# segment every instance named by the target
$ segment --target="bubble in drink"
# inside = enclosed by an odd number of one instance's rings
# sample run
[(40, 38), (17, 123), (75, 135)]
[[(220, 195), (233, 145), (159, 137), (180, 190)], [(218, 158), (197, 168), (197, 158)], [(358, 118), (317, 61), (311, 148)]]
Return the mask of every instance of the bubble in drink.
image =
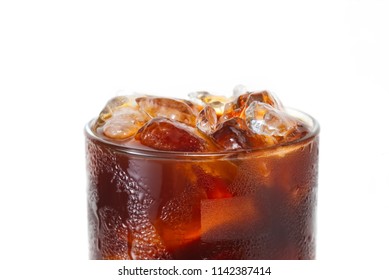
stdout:
[(119, 96), (110, 100), (97, 118), (86, 129), (88, 181), (88, 213), (91, 259), (315, 259), (315, 220), (318, 162), (318, 127), (316, 122), (305, 114), (285, 108), (276, 96), (267, 91), (249, 91), (243, 86), (236, 86), (232, 97), (225, 97), (206, 92), (191, 93), (191, 100), (150, 96)]

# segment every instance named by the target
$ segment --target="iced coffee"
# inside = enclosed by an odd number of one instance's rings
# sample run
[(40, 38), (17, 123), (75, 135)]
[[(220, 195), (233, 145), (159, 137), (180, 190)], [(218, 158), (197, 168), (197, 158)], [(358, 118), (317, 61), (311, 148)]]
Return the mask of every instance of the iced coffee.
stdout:
[(108, 102), (98, 117), (90, 122), (85, 128), (88, 183), (88, 211), (90, 259), (315, 259), (315, 219), (318, 167), (318, 124), (313, 118), (299, 111), (286, 108), (275, 95), (267, 91), (247, 91), (239, 87), (229, 98), (204, 92), (192, 92), (187, 99), (135, 94), (115, 97)]

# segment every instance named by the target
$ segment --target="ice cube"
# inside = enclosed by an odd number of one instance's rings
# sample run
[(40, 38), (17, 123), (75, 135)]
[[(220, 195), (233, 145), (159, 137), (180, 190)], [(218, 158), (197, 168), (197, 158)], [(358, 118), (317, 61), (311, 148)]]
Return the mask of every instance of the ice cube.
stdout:
[[(192, 170), (196, 174), (197, 182), (197, 186), (201, 186), (202, 189), (204, 189), (207, 199), (214, 199), (227, 198), (232, 197), (231, 191), (229, 190), (228, 183), (233, 179), (226, 177), (224, 178), (220, 176), (222, 174), (215, 174), (215, 172), (208, 173), (206, 167), (206, 163), (198, 165), (193, 165)], [(227, 166), (220, 162), (219, 168)], [(232, 178), (236, 171), (232, 173)], [(216, 171), (220, 173), (220, 170)], [(213, 166), (216, 167), (218, 166)]]
[(261, 209), (262, 208), (252, 196), (244, 196), (242, 197), (234, 197), (218, 199), (206, 199), (201, 201), (201, 240), (207, 242), (213, 242), (221, 240), (244, 240), (256, 238), (261, 229), (264, 227), (264, 218)]
[(269, 135), (265, 135), (252, 133), (250, 140), (251, 146), (253, 148), (264, 148), (268, 147), (273, 146), (279, 143), (279, 141), (276, 137)]
[(99, 127), (103, 125), (112, 115), (115, 111), (121, 108), (126, 107), (133, 107), (136, 105), (134, 101), (135, 100), (135, 96), (128, 96), (125, 95), (121, 96), (117, 96), (109, 100), (103, 109), (100, 113), (98, 118), (95, 124), (95, 127)]
[(222, 123), (218, 124), (215, 131), (211, 134), (211, 138), (221, 147), (226, 150), (234, 150), (250, 148), (250, 131), (246, 124), (246, 123), (243, 119), (238, 117), (234, 117)]
[(235, 86), (233, 90), (233, 96), (235, 97), (239, 97), (239, 96), (244, 94), (248, 92), (247, 88), (246, 87), (246, 86), (240, 84), (240, 85)]
[(135, 137), (138, 140), (144, 145), (158, 150), (175, 151), (183, 151), (190, 152), (205, 151), (206, 147), (206, 141), (196, 134), (194, 128), (182, 123), (161, 117), (157, 117), (148, 122), (148, 123), (139, 130)]
[(237, 105), (236, 102), (232, 101), (225, 104), (224, 110), (218, 121), (220, 123), (224, 122), (232, 118), (240, 116), (242, 111), (244, 108)]
[(248, 126), (252, 131), (258, 134), (262, 134), (264, 132), (265, 128), (265, 122), (264, 118), (266, 113), (270, 110), (272, 110), (272, 109), (269, 105), (259, 102), (252, 102), (246, 109), (241, 116), (245, 119)]
[(245, 103), (246, 103), (246, 107), (249, 106), (252, 102), (256, 101), (267, 104), (278, 110), (283, 110), (283, 106), (281, 102), (275, 95), (270, 93), (267, 91), (262, 91), (258, 92), (254, 92), (247, 95), (247, 99)]
[(134, 109), (130, 107), (122, 107), (113, 112), (111, 117), (107, 120), (103, 126), (103, 131), (104, 135), (110, 138), (115, 139), (125, 139), (135, 135), (138, 130), (151, 118), (141, 111)]
[(203, 110), (200, 111), (197, 117), (196, 122), (197, 128), (204, 133), (208, 135), (208, 134), (212, 133), (215, 129), (217, 124), (217, 116), (216, 112), (213, 108), (213, 107), (206, 105)]
[(199, 103), (204, 106), (208, 105), (215, 109), (217, 115), (221, 115), (223, 113), (225, 104), (230, 101), (230, 99), (224, 96), (212, 95), (208, 92), (204, 91), (199, 91), (197, 92), (193, 92), (189, 94), (189, 97), (195, 102)]
[(248, 126), (250, 130), (257, 134), (264, 135), (284, 137), (290, 133), (296, 128), (297, 124), (296, 119), (288, 115), (284, 112), (276, 109), (268, 104), (257, 101), (253, 101), (249, 105), (244, 112), (244, 116), (246, 120)]
[(164, 117), (174, 121), (182, 122), (190, 125), (195, 127), (196, 121), (196, 117), (191, 107), (187, 103), (177, 99), (157, 97), (147, 96), (137, 98), (136, 100), (141, 110), (148, 114), (151, 118), (160, 117)]
[(199, 112), (203, 109), (203, 108), (204, 107), (199, 104), (193, 102), (189, 100), (182, 99), (182, 101), (180, 98), (180, 102), (181, 101), (185, 103), (192, 109), (193, 113), (197, 116)]
[(200, 201), (204, 196), (201, 191), (201, 189), (193, 185), (189, 185), (182, 188), (180, 193), (167, 201), (163, 202), (159, 218), (155, 222), (156, 227), (162, 238), (167, 249), (173, 251), (175, 253), (178, 251), (185, 251), (185, 246), (194, 241), (200, 239), (200, 224), (198, 219), (200, 208)]
[(254, 92), (246, 92), (248, 91), (243, 92), (246, 89), (237, 89), (236, 92), (242, 91), (242, 95), (236, 96), (235, 94), (233, 95), (237, 97), (233, 101), (226, 103), (224, 109), (223, 113), (219, 119), (219, 122), (223, 122), (232, 118), (240, 116), (244, 111), (252, 102), (256, 101), (264, 103), (269, 105), (279, 110), (283, 110), (283, 107), (281, 103), (275, 95), (271, 95), (268, 91)]
[(206, 91), (196, 91), (188, 94), (189, 99), (193, 101), (194, 103), (202, 105), (203, 104), (203, 100), (202, 102), (203, 97), (211, 95), (210, 94), (210, 93)]
[(294, 141), (298, 139), (302, 139), (304, 136), (308, 134), (310, 130), (308, 126), (306, 124), (299, 120), (296, 120), (296, 126), (291, 130), (288, 133), (284, 138), (284, 142), (290, 142)]

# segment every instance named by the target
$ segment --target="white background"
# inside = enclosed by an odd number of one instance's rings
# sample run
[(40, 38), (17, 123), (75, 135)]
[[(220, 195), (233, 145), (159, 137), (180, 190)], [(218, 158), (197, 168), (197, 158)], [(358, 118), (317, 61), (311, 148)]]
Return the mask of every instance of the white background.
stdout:
[(268, 89), (276, 93), (287, 106), (298, 108), (316, 117), (321, 126), (317, 258), (322, 267), (335, 265), (338, 273), (349, 275), (385, 275), (384, 259), (388, 260), (389, 244), (388, 216), (389, 212), (389, 119), (388, 115), (389, 71), (389, 2), (384, 0), (354, 1), (200, 1), (19, 1), (0, 1), (0, 110), (1, 114), (0, 137), (0, 243), (1, 275), (7, 275), (6, 279), (21, 279), (19, 263), (30, 274), (40, 274), (42, 279), (51, 278), (45, 271), (53, 271), (59, 265), (81, 268), (88, 258), (86, 214), (86, 188), (83, 127), (92, 117), (96, 116), (107, 100), (121, 90), (136, 91), (184, 97), (190, 91), (206, 89), (219, 94), (229, 94), (236, 84), (245, 84), (251, 89)]

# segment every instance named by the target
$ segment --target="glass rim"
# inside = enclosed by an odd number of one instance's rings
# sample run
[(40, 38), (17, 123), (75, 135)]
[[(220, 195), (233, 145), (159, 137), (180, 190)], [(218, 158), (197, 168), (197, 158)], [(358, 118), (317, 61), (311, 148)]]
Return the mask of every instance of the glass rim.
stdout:
[(302, 111), (291, 108), (285, 108), (286, 111), (295, 117), (307, 124), (310, 128), (309, 133), (303, 137), (296, 140), (267, 147), (262, 147), (244, 150), (219, 151), (215, 152), (194, 152), (172, 151), (145, 149), (125, 146), (103, 138), (96, 134), (91, 128), (96, 118), (89, 121), (85, 126), (84, 131), (87, 137), (103, 143), (118, 152), (119, 152), (139, 157), (158, 159), (188, 159), (193, 160), (197, 159), (201, 160), (212, 158), (224, 158), (241, 156), (245, 156), (249, 157), (272, 153), (277, 153), (281, 149), (289, 147), (297, 147), (304, 143), (308, 143), (314, 138), (319, 135), (320, 130), (320, 126), (317, 120), (310, 115)]

